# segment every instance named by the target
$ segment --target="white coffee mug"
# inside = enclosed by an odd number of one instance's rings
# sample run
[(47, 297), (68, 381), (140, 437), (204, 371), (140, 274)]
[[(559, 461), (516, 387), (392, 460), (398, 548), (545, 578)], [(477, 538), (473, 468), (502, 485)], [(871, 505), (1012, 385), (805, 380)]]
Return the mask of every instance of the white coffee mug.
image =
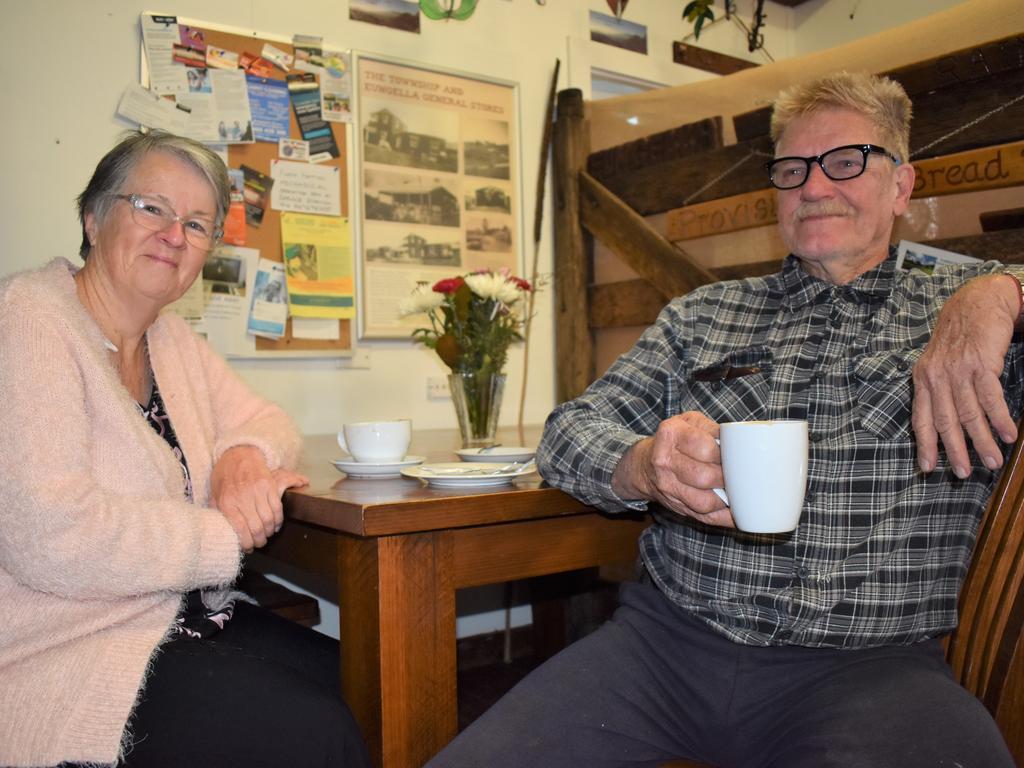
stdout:
[(411, 437), (411, 420), (403, 420), (364, 422), (345, 424), (337, 435), (338, 445), (358, 462), (373, 463), (399, 462), (406, 457)]
[(801, 420), (775, 420), (724, 423), (720, 425), (720, 443), (725, 489), (713, 489), (730, 508), (738, 530), (755, 533), (779, 533), (791, 531), (797, 527), (803, 506), (807, 483), (808, 449), (808, 423)]

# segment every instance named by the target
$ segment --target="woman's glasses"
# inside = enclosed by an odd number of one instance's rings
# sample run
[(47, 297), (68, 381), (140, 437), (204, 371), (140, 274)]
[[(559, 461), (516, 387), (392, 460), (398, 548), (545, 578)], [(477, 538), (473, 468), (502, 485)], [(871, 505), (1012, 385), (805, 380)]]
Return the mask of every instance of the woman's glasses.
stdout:
[(193, 217), (185, 218), (177, 215), (168, 202), (159, 197), (146, 196), (134, 194), (116, 194), (115, 197), (127, 201), (131, 207), (132, 221), (152, 231), (163, 232), (179, 221), (182, 225), (185, 238), (191, 245), (203, 250), (211, 251), (222, 235), (222, 231), (216, 228), (214, 221), (201, 217)]

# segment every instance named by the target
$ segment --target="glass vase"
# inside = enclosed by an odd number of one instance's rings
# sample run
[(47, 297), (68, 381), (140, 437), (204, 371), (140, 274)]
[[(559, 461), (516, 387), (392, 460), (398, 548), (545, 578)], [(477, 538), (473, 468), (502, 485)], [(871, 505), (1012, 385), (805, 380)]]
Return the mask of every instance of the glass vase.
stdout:
[(506, 379), (506, 374), (454, 373), (448, 376), (452, 398), (459, 424), (463, 448), (488, 447), (494, 444), (499, 415)]

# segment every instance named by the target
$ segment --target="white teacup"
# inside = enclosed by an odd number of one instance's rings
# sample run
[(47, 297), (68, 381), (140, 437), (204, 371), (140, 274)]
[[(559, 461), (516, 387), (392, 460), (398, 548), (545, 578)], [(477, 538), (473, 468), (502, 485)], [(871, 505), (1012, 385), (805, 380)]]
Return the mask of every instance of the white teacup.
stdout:
[(731, 509), (737, 528), (743, 531), (757, 533), (780, 533), (795, 530), (802, 510), (807, 483), (808, 449), (808, 423), (800, 420), (774, 420), (724, 423), (720, 425), (720, 441), (725, 490), (713, 489)]
[(358, 462), (377, 463), (399, 462), (406, 457), (411, 437), (411, 420), (401, 420), (365, 422), (346, 424), (337, 435), (338, 445)]

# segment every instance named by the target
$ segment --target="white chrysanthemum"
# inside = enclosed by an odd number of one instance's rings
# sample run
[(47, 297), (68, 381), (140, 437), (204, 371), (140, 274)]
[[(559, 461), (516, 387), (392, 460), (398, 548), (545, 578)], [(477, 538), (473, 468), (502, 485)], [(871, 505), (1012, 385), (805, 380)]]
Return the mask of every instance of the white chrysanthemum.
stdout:
[(464, 280), (473, 293), (482, 298), (495, 300), (505, 305), (509, 305), (517, 301), (522, 296), (522, 292), (516, 284), (510, 281), (502, 274), (487, 272), (467, 275)]
[(440, 306), (444, 300), (444, 295), (434, 291), (426, 284), (419, 284), (409, 296), (399, 302), (398, 311), (400, 317), (430, 312)]

